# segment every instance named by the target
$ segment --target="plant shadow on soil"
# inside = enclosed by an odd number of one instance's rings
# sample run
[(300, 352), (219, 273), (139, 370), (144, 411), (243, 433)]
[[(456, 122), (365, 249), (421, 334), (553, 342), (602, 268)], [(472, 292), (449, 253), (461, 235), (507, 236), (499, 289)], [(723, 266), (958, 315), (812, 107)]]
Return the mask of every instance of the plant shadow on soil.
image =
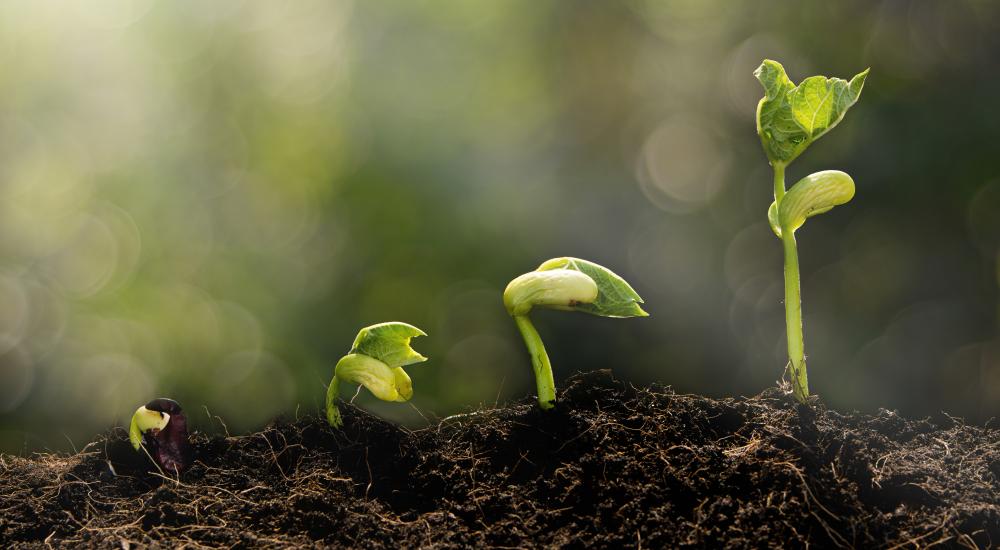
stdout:
[(926, 420), (910, 421), (884, 409), (876, 415), (842, 414), (817, 405), (800, 407), (775, 388), (752, 398), (713, 399), (675, 393), (665, 387), (632, 388), (603, 371), (576, 376), (567, 382), (555, 411), (541, 412), (530, 399), (505, 407), (459, 415), (415, 432), (397, 427), (349, 405), (343, 408), (346, 430), (334, 431), (319, 416), (274, 423), (260, 432), (238, 437), (193, 436), (197, 462), (176, 481), (150, 472), (151, 461), (131, 449), (123, 429), (112, 430), (77, 455), (2, 456), (0, 479), (0, 539), (5, 547), (43, 547), (49, 544), (128, 548), (134, 545), (192, 546), (497, 547), (554, 546), (577, 547), (929, 547), (988, 547), (1000, 540), (1000, 440), (998, 431), (944, 418), (943, 427)]

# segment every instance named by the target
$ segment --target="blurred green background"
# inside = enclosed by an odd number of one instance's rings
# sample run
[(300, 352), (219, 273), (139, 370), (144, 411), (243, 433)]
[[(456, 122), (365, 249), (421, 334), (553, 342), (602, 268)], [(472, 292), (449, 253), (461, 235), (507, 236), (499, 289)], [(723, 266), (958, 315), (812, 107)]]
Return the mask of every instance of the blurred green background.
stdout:
[(152, 397), (174, 396), (202, 429), (245, 431), (280, 415), (319, 410), (334, 365), (363, 325), (388, 320), (407, 320), (431, 334), (414, 345), (432, 360), (409, 369), (417, 392), (411, 404), (379, 404), (363, 392), (357, 402), (410, 426), (534, 391), (528, 356), (499, 298), (507, 281), (552, 256), (573, 255), (598, 261), (623, 275), (645, 297), (652, 318), (620, 321), (546, 311), (535, 316), (561, 381), (577, 370), (608, 368), (637, 385), (659, 380), (684, 393), (753, 394), (776, 383), (785, 363), (780, 245), (764, 222), (771, 195), (770, 172), (754, 130), (754, 108), (762, 92), (751, 73), (765, 56), (781, 60), (795, 81), (813, 74), (846, 77), (872, 67), (862, 98), (840, 126), (791, 166), (789, 183), (815, 170), (834, 168), (850, 172), (859, 186), (854, 202), (809, 222), (799, 233), (811, 386), (832, 407), (870, 411), (887, 406), (915, 416), (947, 411), (979, 423), (1000, 414), (1000, 101), (1000, 4), (986, 1), (737, 2), (732, 0), (255, 2), (23, 1), (0, 3), (0, 450), (77, 449)]

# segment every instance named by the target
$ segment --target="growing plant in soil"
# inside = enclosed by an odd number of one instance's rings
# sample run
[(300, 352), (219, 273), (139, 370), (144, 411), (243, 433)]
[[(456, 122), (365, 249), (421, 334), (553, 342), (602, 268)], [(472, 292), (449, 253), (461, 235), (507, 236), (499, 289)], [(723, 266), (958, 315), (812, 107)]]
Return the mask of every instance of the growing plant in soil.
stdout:
[(754, 74), (765, 89), (765, 95), (757, 105), (757, 131), (772, 169), (774, 178), (774, 200), (767, 212), (769, 224), (784, 246), (784, 265), (786, 325), (789, 361), (786, 368), (790, 375), (794, 396), (803, 403), (809, 395), (802, 326), (799, 264), (794, 233), (810, 217), (825, 212), (852, 199), (855, 191), (854, 181), (847, 173), (833, 170), (822, 171), (805, 176), (785, 192), (785, 171), (787, 166), (812, 144), (840, 122), (848, 110), (858, 100), (869, 70), (859, 73), (849, 81), (821, 76), (808, 77), (796, 86), (788, 77), (782, 65), (776, 61), (764, 60)]
[(409, 346), (412, 338), (427, 335), (417, 327), (401, 322), (387, 322), (366, 327), (360, 330), (349, 353), (338, 361), (333, 378), (328, 388), (326, 403), (327, 420), (332, 427), (342, 427), (343, 421), (336, 400), (339, 394), (339, 385), (341, 381), (364, 386), (376, 397), (384, 401), (395, 402), (407, 402), (413, 395), (412, 383), (403, 366), (428, 360)]
[(131, 419), (129, 433), (129, 440), (136, 451), (143, 450), (151, 457), (162, 472), (177, 475), (191, 465), (192, 455), (185, 415), (177, 402), (167, 398), (157, 398), (138, 408)]
[(530, 353), (536, 381), (539, 407), (550, 410), (555, 404), (555, 386), (550, 361), (540, 336), (534, 327), (528, 315), (534, 307), (583, 312), (599, 316), (616, 318), (649, 316), (640, 306), (644, 301), (625, 280), (608, 269), (592, 262), (576, 258), (564, 257), (551, 259), (541, 264), (536, 270), (517, 277), (508, 284), (503, 295), (505, 307), (514, 320)]
[(644, 388), (614, 380), (606, 370), (568, 378), (561, 392), (559, 410), (543, 411), (527, 398), (411, 431), (353, 409), (342, 411), (351, 428), (349, 438), (332, 432), (325, 419), (306, 414), (293, 421), (277, 421), (256, 432), (232, 436), (192, 433), (191, 442), (198, 458), (178, 484), (148, 475), (121, 430), (111, 430), (74, 454), (0, 455), (0, 548), (392, 548), (718, 548), (990, 548), (1000, 539), (1000, 494), (997, 490), (998, 429), (973, 426), (944, 415), (912, 421), (884, 408), (874, 415), (838, 413), (819, 404), (802, 411), (772, 387), (756, 397), (712, 399), (656, 386)]

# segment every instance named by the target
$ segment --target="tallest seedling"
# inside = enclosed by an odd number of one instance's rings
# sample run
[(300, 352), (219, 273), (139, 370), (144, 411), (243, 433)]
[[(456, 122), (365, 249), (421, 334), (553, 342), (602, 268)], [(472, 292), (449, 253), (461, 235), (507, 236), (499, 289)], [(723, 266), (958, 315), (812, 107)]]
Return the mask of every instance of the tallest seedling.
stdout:
[(785, 307), (789, 362), (788, 367), (794, 395), (802, 403), (809, 395), (803, 340), (799, 268), (795, 232), (811, 216), (822, 213), (851, 200), (855, 191), (854, 182), (848, 174), (833, 170), (817, 172), (803, 178), (786, 191), (785, 182), (785, 168), (812, 144), (840, 122), (848, 110), (858, 99), (869, 71), (863, 71), (849, 81), (821, 76), (808, 77), (796, 86), (787, 76), (782, 65), (775, 61), (765, 59), (754, 74), (764, 87), (765, 95), (757, 106), (757, 131), (774, 173), (774, 200), (767, 213), (771, 228), (782, 242), (784, 251)]

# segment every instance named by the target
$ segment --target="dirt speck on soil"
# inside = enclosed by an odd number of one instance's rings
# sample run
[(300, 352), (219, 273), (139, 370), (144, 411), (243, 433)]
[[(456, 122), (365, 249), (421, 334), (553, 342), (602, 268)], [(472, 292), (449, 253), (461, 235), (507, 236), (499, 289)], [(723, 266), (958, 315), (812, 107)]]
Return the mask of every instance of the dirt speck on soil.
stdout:
[(510, 406), (463, 415), (417, 431), (402, 429), (349, 406), (343, 408), (346, 430), (332, 431), (319, 416), (273, 424), (257, 434), (224, 438), (195, 434), (196, 464), (178, 479), (161, 478), (146, 457), (133, 452), (122, 429), (111, 431), (77, 455), (2, 456), (0, 463), (0, 539), (4, 548), (68, 545), (123, 549), (137, 545), (207, 547), (526, 547), (802, 547), (912, 548), (942, 544), (949, 547), (988, 547), (1000, 541), (1000, 432), (946, 419), (939, 427), (926, 420), (909, 421), (888, 410), (872, 416), (799, 406), (774, 389), (752, 398), (712, 399), (674, 393), (667, 388), (633, 389), (600, 372), (575, 377), (565, 384), (556, 410), (542, 412), (528, 399)]

